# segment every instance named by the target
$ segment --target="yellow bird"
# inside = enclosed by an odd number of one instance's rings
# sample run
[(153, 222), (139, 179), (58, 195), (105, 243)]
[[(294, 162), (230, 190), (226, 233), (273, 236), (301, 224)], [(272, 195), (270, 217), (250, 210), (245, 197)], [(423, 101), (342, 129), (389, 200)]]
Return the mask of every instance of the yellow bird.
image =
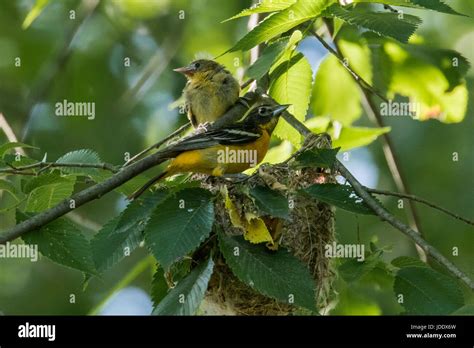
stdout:
[(266, 154), (269, 147), (271, 135), (278, 122), (280, 116), (290, 105), (262, 105), (252, 109), (243, 121), (222, 128), (207, 130), (202, 133), (198, 133), (185, 138), (160, 151), (162, 155), (162, 161), (171, 160), (166, 170), (146, 183), (143, 187), (130, 196), (129, 199), (135, 199), (155, 183), (162, 179), (175, 174), (188, 172), (209, 174), (215, 176), (221, 176), (225, 174), (231, 174), (240, 173), (262, 161)]
[(213, 122), (223, 115), (239, 98), (240, 87), (238, 82), (224, 66), (212, 60), (207, 60), (201, 59), (192, 62), (190, 65), (173, 70), (175, 71), (184, 74), (188, 81), (184, 89), (184, 95), (186, 103), (188, 118), (195, 129), (202, 124)]

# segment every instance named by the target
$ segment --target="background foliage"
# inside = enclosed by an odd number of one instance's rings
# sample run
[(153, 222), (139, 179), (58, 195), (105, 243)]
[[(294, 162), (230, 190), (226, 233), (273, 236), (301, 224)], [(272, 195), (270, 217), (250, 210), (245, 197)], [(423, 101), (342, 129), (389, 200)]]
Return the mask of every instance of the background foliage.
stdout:
[[(364, 113), (357, 88), (345, 69), (313, 38), (303, 38), (304, 28), (268, 46), (246, 76), (259, 78), (270, 68), (270, 92), (276, 100), (293, 104), (290, 112), (303, 121), (309, 107), (309, 126), (318, 131), (329, 130), (342, 152), (350, 151), (346, 165), (367, 186), (394, 189), (377, 136), (389, 130), (413, 192), (471, 218), (474, 168), (471, 134), (474, 121), (472, 98), (474, 75), (462, 57), (445, 49), (453, 49), (474, 62), (474, 28), (471, 18), (411, 8), (403, 21), (396, 20), (393, 13), (368, 17), (366, 13), (299, 2), (290, 23), (285, 8), (295, 1), (282, 2), (280, 12), (270, 17), (251, 34), (246, 27), (247, 18), (220, 23), (251, 5), (240, 1), (100, 1), (90, 17), (82, 18), (81, 13), (92, 1), (38, 1), (0, 2), (0, 109), (21, 141), (40, 149), (26, 149), (33, 158), (62, 162), (123, 163), (125, 152), (133, 154), (167, 134), (185, 121), (185, 116), (169, 106), (180, 97), (184, 80), (170, 69), (186, 64), (198, 54), (214, 56), (230, 51), (218, 59), (242, 79), (248, 60), (248, 49), (309, 19), (308, 15), (322, 12), (342, 22), (369, 29), (364, 35), (355, 35), (354, 27), (343, 26), (339, 33), (341, 51), (350, 58), (355, 71), (379, 90), (393, 97), (398, 93), (422, 101), (421, 122), (404, 117), (386, 117), (387, 129), (375, 129)], [(149, 313), (153, 302), (158, 303), (162, 293), (158, 276), (153, 283), (152, 300), (149, 296), (153, 263), (139, 243), (140, 224), (157, 204), (164, 208), (153, 213), (147, 226), (165, 229), (186, 217), (173, 216), (166, 220), (166, 208), (174, 198), (168, 191), (146, 198), (144, 207), (129, 206), (119, 192), (112, 192), (100, 200), (79, 209), (76, 224), (62, 218), (38, 232), (28, 234), (22, 239), (32, 243), (43, 234), (57, 244), (42, 247), (43, 254), (64, 265), (64, 251), (75, 249), (66, 265), (87, 273), (105, 272), (102, 279), (93, 278), (82, 293), (83, 277), (80, 272), (57, 265), (46, 258), (35, 264), (26, 260), (0, 259), (0, 310), (7, 314), (84, 314), (96, 310), (108, 298), (102, 313)], [(341, 243), (375, 243), (363, 266), (349, 262), (342, 265), (338, 289), (341, 298), (331, 314), (448, 313), (473, 300), (471, 292), (464, 290), (464, 296), (448, 277), (400, 256), (417, 256), (413, 245), (397, 231), (369, 216), (356, 215), (337, 209), (337, 237)], [(28, 212), (40, 212), (87, 185), (82, 174), (99, 181), (109, 174), (95, 169), (69, 169), (64, 177), (55, 172), (27, 181), (0, 182), (2, 191), (0, 209), (10, 207), (25, 198)], [(420, 218), (427, 240), (473, 278), (474, 235), (469, 227), (420, 205)], [(212, 205), (206, 203), (206, 194), (189, 187), (185, 193), (196, 198), (191, 207), (202, 212), (202, 218), (183, 225), (181, 246), (193, 246), (208, 235)], [(96, 102), (96, 119), (54, 117), (54, 103), (64, 100)], [(210, 261), (195, 269), (180, 285), (197, 303), (214, 264)], [(426, 282), (431, 293), (418, 293), (407, 299), (405, 309), (398, 305), (392, 289), (414, 294), (410, 286), (412, 278)], [(177, 256), (160, 250), (170, 238), (161, 234), (158, 240), (147, 240), (152, 251), (165, 267)], [(275, 134), (295, 145), (301, 143), (300, 135), (281, 122)], [(155, 313), (192, 313), (197, 308), (173, 308), (169, 298), (155, 308)], [(0, 213), (0, 228), (5, 229), (26, 217), (9, 212)], [(451, 7), (461, 13), (474, 15), (473, 5), (465, 1), (451, 1)], [(279, 161), (288, 153), (288, 143), (282, 142), (268, 156)], [(385, 198), (383, 204), (404, 220), (405, 215), (394, 198)], [(371, 51), (368, 47), (382, 40), (375, 33), (382, 33), (392, 38)], [(459, 57), (460, 69), (450, 69), (444, 60)], [(113, 288), (121, 288), (121, 283), (129, 286), (115, 297), (108, 299)], [(120, 189), (127, 194), (144, 179), (142, 179)], [(431, 4), (441, 12), (452, 12), (437, 1)], [(242, 241), (219, 239), (223, 248)], [(22, 58), (21, 69), (13, 65), (16, 56)], [(124, 67), (123, 57), (131, 57), (131, 67)], [(123, 258), (124, 245), (134, 252)], [(69, 19), (71, 8), (77, 11), (76, 20)], [(77, 296), (76, 304), (68, 303), (71, 293)], [(452, 256), (452, 246), (459, 247), (459, 256)], [(419, 25), (417, 34), (406, 46), (409, 37)], [(453, 151), (459, 153), (459, 161), (452, 162)], [(444, 307), (434, 310), (433, 298)], [(87, 244), (93, 235), (92, 255)], [(301, 306), (308, 305), (303, 292)], [(130, 269), (129, 279), (121, 279)], [(273, 293), (274, 297), (284, 297), (283, 293)], [(0, 133), (0, 144), (7, 140)], [(5, 149), (0, 156), (11, 156)], [(400, 268), (394, 279), (390, 274)], [(187, 240), (191, 234), (198, 240)], [(253, 255), (249, 246), (248, 259)], [(381, 1), (396, 5), (396, 1)]]

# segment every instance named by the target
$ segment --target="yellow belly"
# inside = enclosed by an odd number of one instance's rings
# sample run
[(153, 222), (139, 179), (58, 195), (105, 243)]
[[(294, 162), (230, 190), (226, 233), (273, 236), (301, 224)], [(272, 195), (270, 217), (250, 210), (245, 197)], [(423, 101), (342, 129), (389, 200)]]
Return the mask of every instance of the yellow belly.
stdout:
[(225, 174), (231, 174), (240, 173), (256, 165), (262, 161), (265, 156), (269, 146), (270, 137), (265, 130), (262, 136), (255, 142), (246, 145), (232, 146), (234, 145), (224, 146), (215, 146), (205, 149), (187, 151), (182, 153), (172, 160), (168, 167), (168, 171), (169, 175), (186, 172), (201, 173), (217, 176)]

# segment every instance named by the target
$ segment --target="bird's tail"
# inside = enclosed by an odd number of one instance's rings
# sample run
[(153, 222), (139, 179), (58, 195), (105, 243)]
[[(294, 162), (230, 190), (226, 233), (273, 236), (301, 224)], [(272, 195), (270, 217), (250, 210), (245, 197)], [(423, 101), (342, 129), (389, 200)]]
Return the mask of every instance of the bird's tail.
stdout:
[(128, 197), (129, 200), (134, 200), (144, 193), (146, 190), (157, 182), (166, 177), (169, 175), (169, 172), (166, 170), (151, 179), (140, 188), (129, 196)]

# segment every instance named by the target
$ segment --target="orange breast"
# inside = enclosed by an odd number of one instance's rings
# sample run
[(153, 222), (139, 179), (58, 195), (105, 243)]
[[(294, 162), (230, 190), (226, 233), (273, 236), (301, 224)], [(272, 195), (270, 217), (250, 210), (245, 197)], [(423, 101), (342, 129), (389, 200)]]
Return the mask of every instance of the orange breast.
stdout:
[(170, 175), (178, 173), (187, 172), (201, 173), (215, 175), (240, 173), (256, 165), (262, 161), (268, 150), (270, 139), (269, 134), (264, 130), (262, 136), (254, 142), (244, 145), (233, 145), (225, 146), (221, 145), (215, 146), (205, 149), (187, 151), (179, 155), (172, 161), (168, 167), (168, 171)]

